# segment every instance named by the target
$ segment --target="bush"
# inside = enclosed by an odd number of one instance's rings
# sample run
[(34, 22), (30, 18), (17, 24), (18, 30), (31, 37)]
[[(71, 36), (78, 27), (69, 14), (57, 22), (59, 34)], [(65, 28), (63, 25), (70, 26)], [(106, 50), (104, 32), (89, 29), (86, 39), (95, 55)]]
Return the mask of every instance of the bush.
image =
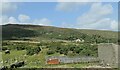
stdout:
[(18, 50), (24, 50), (25, 48), (25, 46), (21, 45), (20, 45), (15, 48)]
[(27, 55), (31, 55), (38, 54), (41, 50), (41, 48), (39, 47), (32, 47), (34, 48), (30, 48), (26, 49), (27, 53)]
[(2, 47), (3, 52), (4, 51), (8, 49), (7, 47)]
[(50, 55), (56, 53), (54, 51), (50, 50), (48, 52), (47, 50), (47, 55)]
[(68, 48), (64, 47), (62, 47), (59, 52), (61, 54), (67, 55), (68, 51)]

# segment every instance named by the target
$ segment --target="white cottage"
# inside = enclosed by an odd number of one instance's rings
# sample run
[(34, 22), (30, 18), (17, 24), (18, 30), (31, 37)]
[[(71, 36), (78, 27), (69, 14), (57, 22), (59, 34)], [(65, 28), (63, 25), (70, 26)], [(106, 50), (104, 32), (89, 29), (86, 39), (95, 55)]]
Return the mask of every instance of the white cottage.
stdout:
[(75, 42), (84, 42), (84, 40), (80, 39), (76, 39)]

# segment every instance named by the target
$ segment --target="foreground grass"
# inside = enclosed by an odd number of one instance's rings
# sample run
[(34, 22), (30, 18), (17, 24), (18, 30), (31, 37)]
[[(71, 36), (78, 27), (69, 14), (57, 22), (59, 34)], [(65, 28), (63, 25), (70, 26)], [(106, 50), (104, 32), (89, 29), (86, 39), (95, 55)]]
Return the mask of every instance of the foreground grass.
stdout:
[[(9, 54), (5, 54), (4, 51), (2, 53), (3, 65), (8, 66), (10, 66), (10, 64), (20, 61), (25, 61), (25, 63), (26, 63), (24, 67), (21, 68), (81, 68), (92, 64), (88, 63), (84, 63), (78, 64), (65, 64), (51, 65), (46, 64), (46, 58), (45, 60), (46, 54), (46, 53), (48, 49), (42, 49), (42, 50), (39, 54), (33, 55), (32, 56), (26, 55), (26, 51), (24, 50), (16, 51), (18, 50), (11, 50), (11, 53)], [(59, 54), (55, 54), (53, 55), (57, 55)]]
[(26, 51), (24, 49), (23, 51), (11, 50), (10, 54), (5, 54), (4, 51), (2, 53), (3, 65), (8, 66), (13, 63), (19, 61), (21, 61), (25, 59), (24, 54), (25, 56)]

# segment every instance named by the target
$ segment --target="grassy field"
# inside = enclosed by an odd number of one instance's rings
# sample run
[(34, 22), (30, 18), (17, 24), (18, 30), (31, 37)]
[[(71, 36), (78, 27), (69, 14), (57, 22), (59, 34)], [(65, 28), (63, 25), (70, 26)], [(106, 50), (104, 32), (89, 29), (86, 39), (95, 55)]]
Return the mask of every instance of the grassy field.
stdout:
[[(26, 51), (25, 50), (19, 51), (15, 50), (11, 50), (11, 53), (9, 54), (5, 54), (3, 50), (2, 54), (2, 58), (4, 62), (3, 64), (4, 66), (8, 66), (13, 63), (16, 62), (21, 61), (25, 61), (25, 66), (22, 68), (62, 68), (60, 67), (65, 68), (79, 68), (84, 67), (90, 65), (91, 65), (91, 63), (77, 64), (64, 64), (54, 65), (50, 65), (46, 64), (46, 60), (45, 59), (46, 55), (46, 51), (49, 49), (42, 49), (42, 50), (39, 54), (30, 56), (28, 55), (26, 55)], [(56, 53), (51, 56), (55, 55), (53, 56), (58, 55), (60, 55), (57, 53)]]

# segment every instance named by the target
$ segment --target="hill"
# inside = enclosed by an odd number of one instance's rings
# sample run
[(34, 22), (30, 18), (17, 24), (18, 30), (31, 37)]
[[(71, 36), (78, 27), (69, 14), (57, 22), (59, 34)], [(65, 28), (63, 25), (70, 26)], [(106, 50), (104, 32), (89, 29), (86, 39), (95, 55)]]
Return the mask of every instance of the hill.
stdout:
[[(75, 57), (94, 57), (94, 58), (98, 57), (98, 44), (101, 43), (106, 43), (110, 42), (113, 43), (117, 43), (117, 37), (118, 33), (116, 32), (109, 31), (91, 30), (79, 29), (63, 28), (48, 26), (29, 25), (7, 24), (9, 25), (3, 25), (2, 28), (2, 33), (3, 39), (2, 44), (2, 48), (1, 47), (0, 49), (2, 49), (3, 62), (4, 65), (9, 67), (9, 69), (12, 63), (13, 65), (15, 61), (25, 61), (25, 65), (22, 67), (28, 68), (26, 67), (33, 68), (46, 68), (46, 67), (50, 68), (51, 66), (51, 65), (47, 64), (46, 63), (46, 57), (63, 56), (72, 58)], [(53, 65), (52, 66), (53, 67), (57, 67), (58, 69), (58, 66), (62, 67), (64, 66), (68, 68), (72, 67), (77, 68), (90, 65), (92, 64), (96, 65), (97, 64), (98, 66), (98, 62), (99, 61), (95, 62), (94, 61), (89, 63), (84, 62), (76, 63), (68, 63), (70, 64), (62, 63), (57, 65)], [(8, 50), (9, 48), (10, 53), (8, 54), (6, 54), (6, 50)], [(76, 42), (76, 40), (81, 40), (84, 42)]]
[(103, 42), (108, 42), (108, 40), (111, 42), (117, 42), (114, 40), (117, 40), (118, 33), (116, 32), (111, 31), (95, 30), (80, 29), (64, 28), (54, 27), (50, 26), (46, 26), (32, 25), (26, 25), (12, 24), (8, 24), (6, 25), (2, 25), (2, 35), (3, 40), (19, 39), (19, 40), (23, 39), (24, 40), (38, 40), (36, 41), (45, 40), (70, 40), (83, 39), (87, 42), (98, 41), (96, 40)]

